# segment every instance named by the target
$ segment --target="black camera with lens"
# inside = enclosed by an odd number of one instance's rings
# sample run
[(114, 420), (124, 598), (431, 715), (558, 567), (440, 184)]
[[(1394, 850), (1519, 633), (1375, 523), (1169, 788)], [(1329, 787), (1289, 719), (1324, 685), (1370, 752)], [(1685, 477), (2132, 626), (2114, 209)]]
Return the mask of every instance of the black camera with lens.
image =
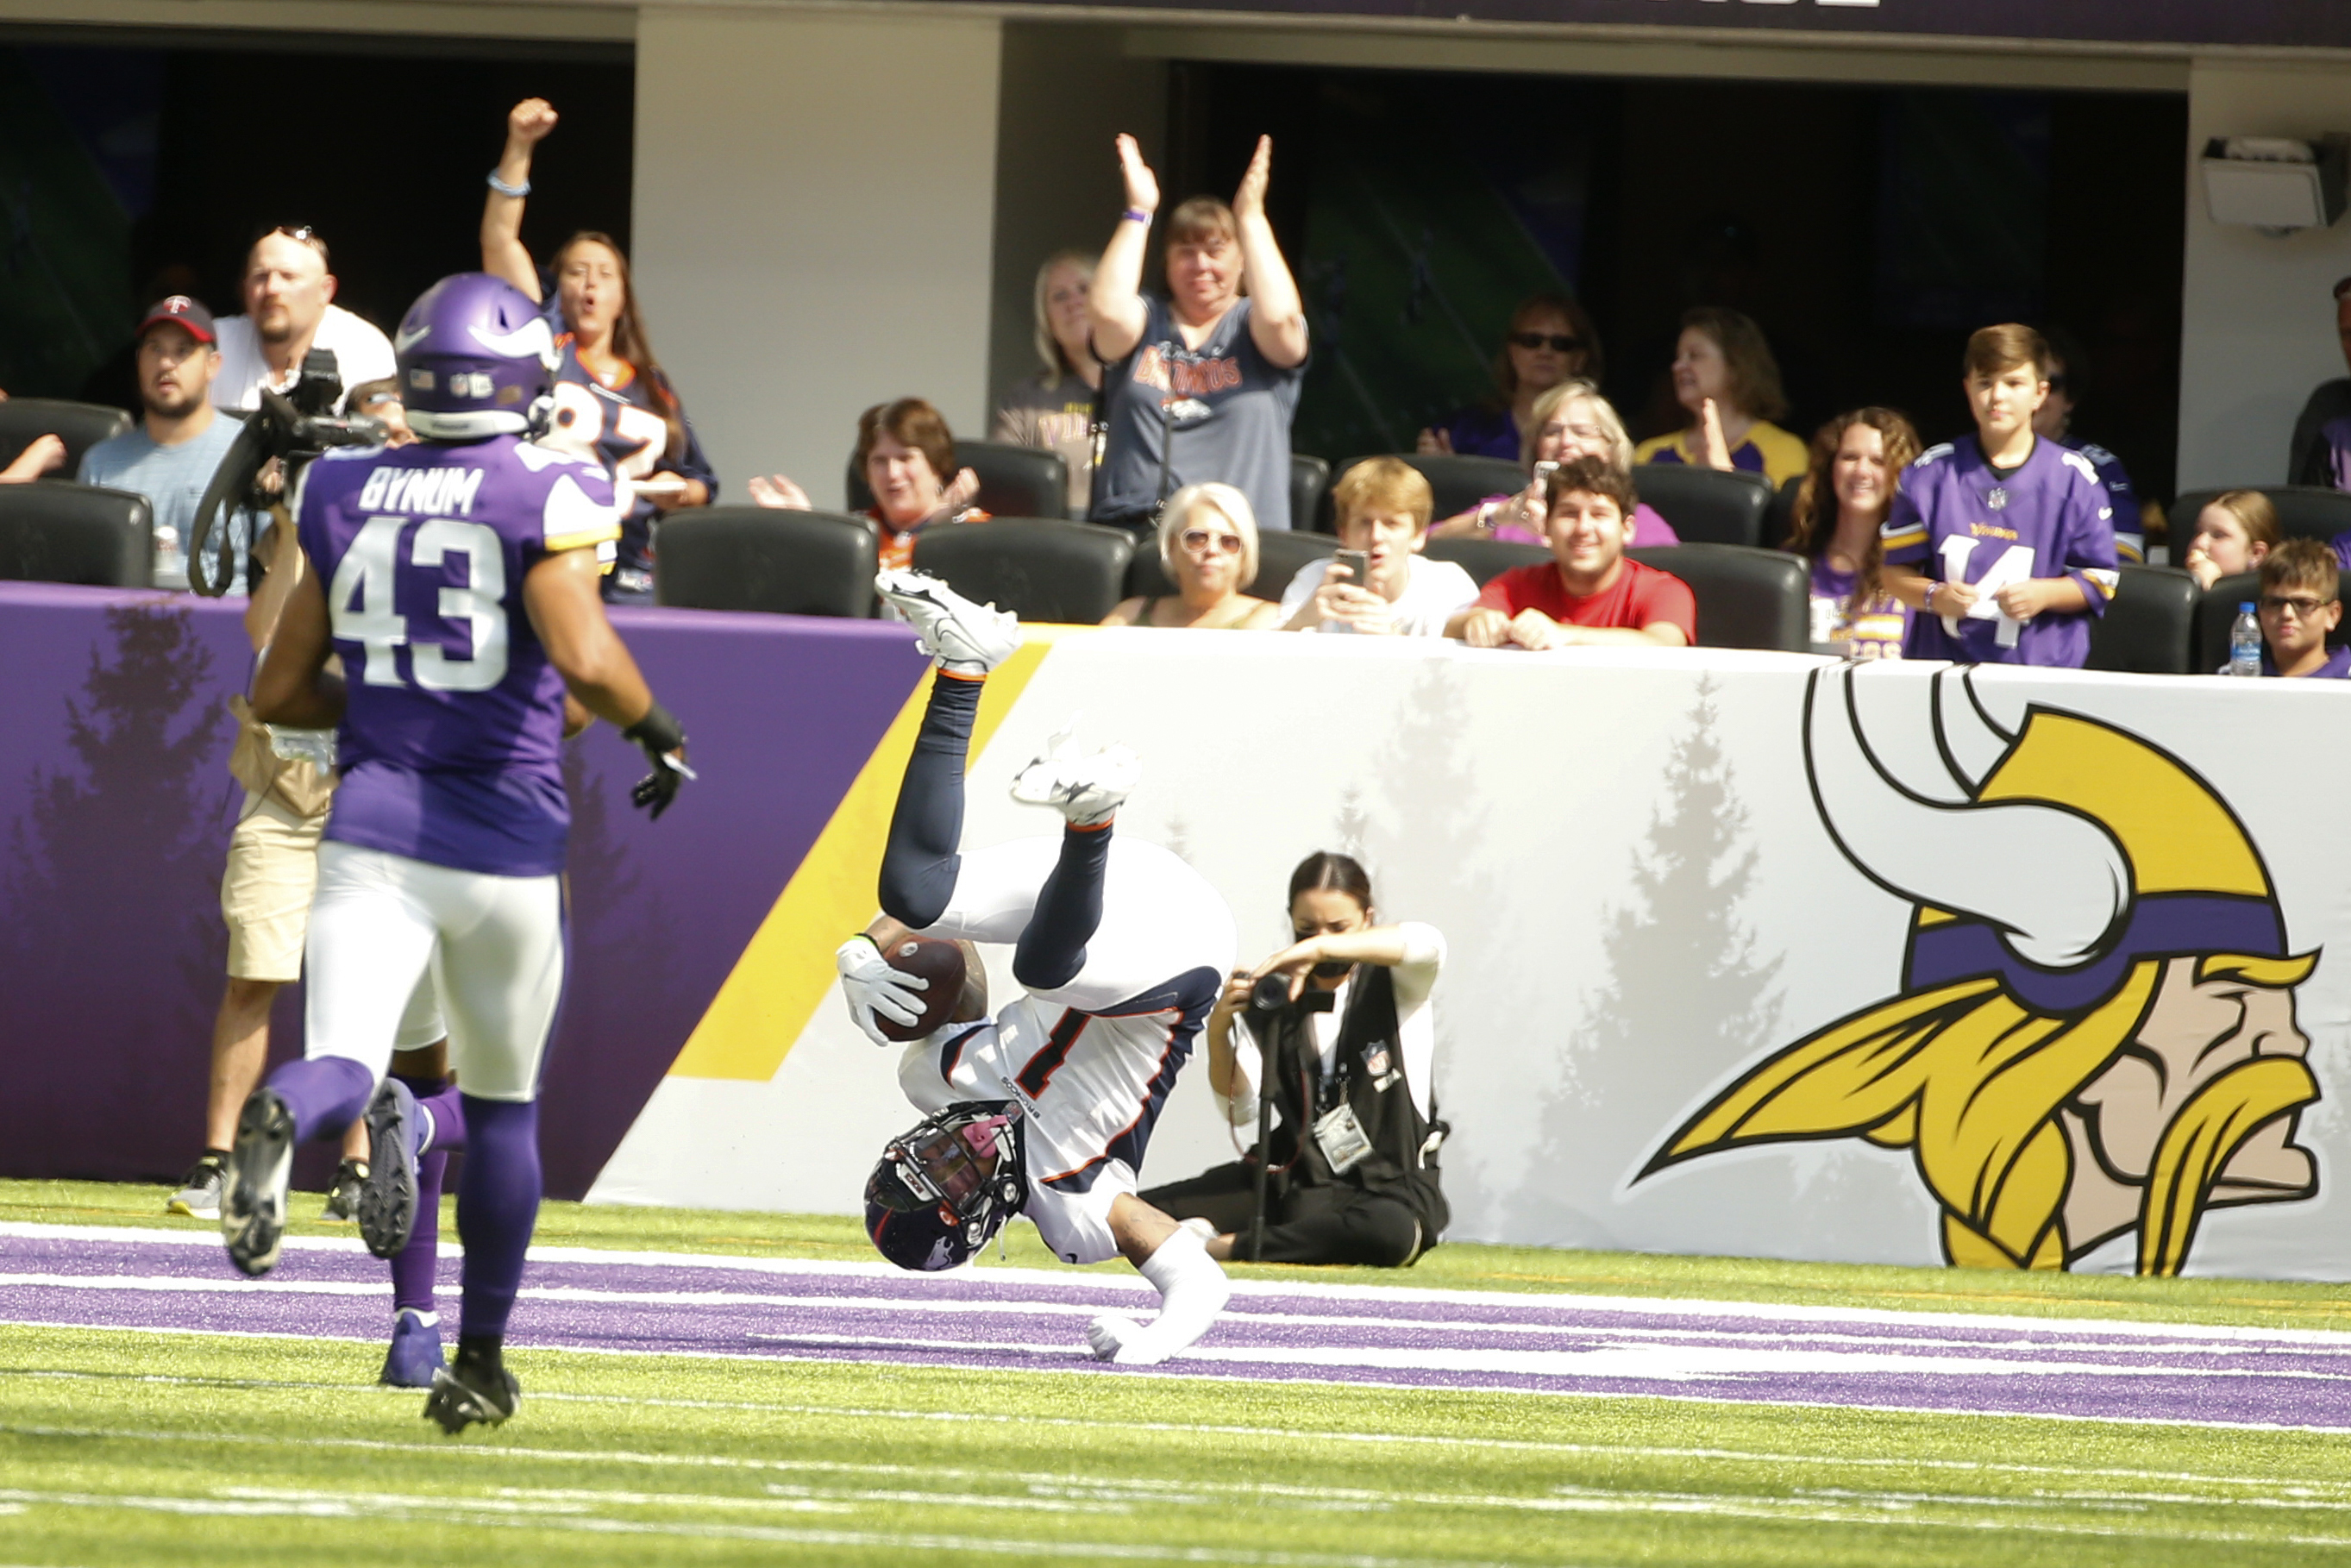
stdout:
[[(335, 352), (316, 348), (308, 353), (293, 387), (284, 394), (264, 386), (260, 392), (261, 406), (250, 415), (216, 469), (199, 506), (188, 547), (190, 585), (198, 595), (219, 597), (235, 578), (235, 545), (219, 515), (225, 506), (262, 511), (290, 494), (304, 465), (332, 447), (381, 445), (389, 434), (382, 421), (365, 416), (340, 416), (334, 411), (344, 392)], [(258, 487), (262, 472), (273, 459), (282, 462), (282, 486), (275, 495)]]

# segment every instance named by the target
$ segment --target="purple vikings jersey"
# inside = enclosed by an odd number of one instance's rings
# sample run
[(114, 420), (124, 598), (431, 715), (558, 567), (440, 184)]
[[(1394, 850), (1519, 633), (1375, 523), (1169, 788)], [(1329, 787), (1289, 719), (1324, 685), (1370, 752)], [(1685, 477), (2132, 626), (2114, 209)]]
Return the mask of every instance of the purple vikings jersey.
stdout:
[(2118, 563), (2139, 565), (2145, 560), (2144, 527), (2133, 483), (2120, 459), (2109, 450), (2095, 443), (2068, 439), (2060, 440), (2058, 444), (2080, 454), (2090, 462), (2107, 495), (2112, 515)]
[[(1914, 614), (1904, 649), (1907, 657), (2080, 668), (2087, 657), (2091, 615), (2103, 613), (2117, 585), (2116, 535), (2107, 492), (2088, 458), (2054, 442), (2038, 439), (2024, 465), (2003, 479), (1986, 463), (1977, 437), (1970, 436), (1923, 453), (1903, 474), (1881, 533), (1886, 563), (1914, 567), (1932, 580), (1968, 583), (1979, 589), (1978, 603), (1964, 616)], [(2022, 623), (2000, 612), (1992, 595), (2011, 582), (2064, 576), (2081, 585), (2088, 609), (2080, 612), (2044, 612)]]
[(455, 869), (508, 876), (550, 875), (563, 870), (569, 814), (559, 760), (564, 689), (524, 609), (524, 576), (548, 554), (611, 541), (620, 531), (611, 481), (593, 462), (502, 434), (475, 443), (330, 452), (306, 468), (296, 501), (300, 545), (326, 589), (333, 645), (344, 664), (348, 704), (339, 739), (341, 781), (324, 837)]

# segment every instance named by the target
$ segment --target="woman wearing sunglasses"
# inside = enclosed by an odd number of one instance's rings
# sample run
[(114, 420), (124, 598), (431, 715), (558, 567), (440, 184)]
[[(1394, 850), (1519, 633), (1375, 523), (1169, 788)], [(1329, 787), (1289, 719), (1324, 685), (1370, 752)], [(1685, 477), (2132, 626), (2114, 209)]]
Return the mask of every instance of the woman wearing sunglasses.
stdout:
[(1489, 400), (1455, 413), (1440, 424), (1420, 431), (1416, 448), (1421, 453), (1458, 453), (1518, 460), (1534, 422), (1534, 402), (1548, 390), (1574, 376), (1598, 382), (1604, 368), (1599, 339), (1588, 315), (1577, 302), (1560, 294), (1541, 292), (1519, 304), (1493, 367), (1496, 392)]
[(1175, 594), (1125, 599), (1103, 620), (1103, 625), (1134, 625), (1175, 629), (1267, 629), (1279, 620), (1277, 605), (1242, 591), (1256, 580), (1259, 550), (1258, 532), (1247, 497), (1235, 487), (1218, 482), (1187, 486), (1172, 496), (1156, 529), (1162, 562), (1177, 591)]

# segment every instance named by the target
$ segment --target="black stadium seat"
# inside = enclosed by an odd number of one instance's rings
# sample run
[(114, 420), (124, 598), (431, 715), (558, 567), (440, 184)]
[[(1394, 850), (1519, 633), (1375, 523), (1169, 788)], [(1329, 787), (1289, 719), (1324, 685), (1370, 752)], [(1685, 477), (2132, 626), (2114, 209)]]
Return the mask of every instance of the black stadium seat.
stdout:
[(1481, 587), (1502, 571), (1522, 565), (1552, 560), (1551, 551), (1542, 546), (1473, 538), (1432, 538), (1427, 541), (1424, 551), (1431, 559), (1454, 562), (1464, 568)]
[[(1395, 454), (1399, 460), (1419, 471), (1429, 481), (1434, 496), (1433, 520), (1440, 521), (1456, 515), (1492, 495), (1518, 493), (1529, 483), (1526, 472), (1514, 463), (1482, 455), (1447, 454)], [(1367, 459), (1356, 456), (1342, 464), (1332, 473), (1331, 486), (1334, 489), (1349, 469)], [(1326, 498), (1322, 517), (1314, 526), (1326, 531), (1335, 530), (1335, 511)]]
[(2183, 570), (2168, 568), (2123, 565), (2116, 599), (2093, 623), (2086, 669), (2155, 674), (2190, 674), (2195, 619), (2200, 592), (2194, 579)]
[[(2306, 537), (2326, 541), (2351, 530), (2351, 493), (2316, 486), (2231, 486), (2260, 490), (2277, 510), (2281, 530), (2286, 538)], [(2181, 495), (2173, 502), (2168, 515), (2172, 559), (2183, 562), (2200, 512), (2223, 490), (2208, 488)]]
[[(1061, 519), (1068, 517), (1068, 475), (1066, 463), (1058, 452), (999, 443), (960, 440), (954, 442), (957, 468), (970, 467), (980, 485), (973, 505), (998, 517)], [(855, 512), (873, 506), (872, 493), (852, 458), (845, 478), (849, 510)]]
[(1322, 504), (1331, 481), (1331, 466), (1326, 460), (1311, 455), (1293, 453), (1290, 457), (1290, 531), (1298, 532), (1329, 529)]
[(878, 562), (878, 531), (869, 520), (833, 513), (752, 507), (714, 507), (672, 512), (661, 525), (655, 554), (656, 602), (674, 607), (863, 618), (874, 613), (873, 580)]
[[(1259, 571), (1255, 580), (1243, 591), (1255, 596), (1278, 601), (1291, 579), (1308, 561), (1328, 557), (1339, 547), (1333, 536), (1311, 532), (1273, 530), (1259, 533)], [(1125, 596), (1146, 598), (1172, 594), (1176, 590), (1164, 567), (1154, 537), (1137, 544), (1126, 575)]]
[(1631, 476), (1639, 499), (1663, 516), (1684, 542), (1756, 547), (1762, 543), (1765, 518), (1778, 494), (1766, 476), (1740, 470), (1718, 470), (1680, 464), (1649, 463), (1635, 467)]
[(152, 584), (153, 539), (151, 506), (143, 496), (125, 491), (52, 480), (0, 486), (0, 580), (28, 580), (142, 589)]
[(926, 529), (917, 536), (914, 554), (914, 568), (941, 577), (960, 594), (1017, 612), (1024, 621), (1087, 624), (1097, 623), (1123, 598), (1134, 542), (1125, 530), (1058, 519), (998, 518), (989, 522)]
[[(2195, 639), (2190, 673), (2203, 674), (2219, 673), (2229, 662), (2231, 632), (2241, 604), (2257, 601), (2259, 591), (2258, 575), (2248, 573), (2220, 579), (2202, 595), (2195, 615)], [(2338, 595), (2351, 601), (2351, 570), (2338, 574)], [(2329, 640), (2330, 646), (2351, 641), (2351, 624), (2343, 624)]]
[(1626, 551), (1628, 557), (1680, 578), (1691, 588), (1696, 601), (1698, 645), (1810, 653), (1809, 580), (1806, 566), (1799, 558), (1782, 552), (1727, 544), (1691, 543), (1679, 546), (1646, 547)]
[(94, 444), (131, 429), (132, 418), (125, 410), (107, 405), (38, 398), (14, 398), (0, 402), (0, 467), (15, 460), (36, 437), (47, 433), (59, 435), (67, 449), (66, 462), (52, 476), (69, 480), (77, 474), (82, 455)]

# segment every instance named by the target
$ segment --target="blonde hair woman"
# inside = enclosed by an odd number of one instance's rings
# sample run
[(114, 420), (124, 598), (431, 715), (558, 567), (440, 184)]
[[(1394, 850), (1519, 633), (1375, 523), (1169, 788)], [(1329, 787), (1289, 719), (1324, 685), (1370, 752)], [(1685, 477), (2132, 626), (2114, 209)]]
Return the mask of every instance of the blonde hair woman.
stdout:
[(1083, 517), (1092, 484), (1092, 422), (1102, 371), (1088, 344), (1088, 296), (1096, 264), (1093, 256), (1078, 250), (1062, 250), (1049, 257), (1038, 270), (1033, 291), (1032, 342), (1041, 369), (1000, 392), (991, 417), (991, 441), (1059, 452), (1068, 468), (1070, 514)]
[[(1632, 467), (1634, 445), (1620, 417), (1591, 381), (1573, 378), (1545, 392), (1535, 402), (1520, 460), (1532, 477), (1539, 464), (1562, 465), (1585, 456), (1598, 456), (1624, 473)], [(1490, 538), (1504, 542), (1542, 545), (1549, 505), (1541, 478), (1535, 478), (1517, 496), (1497, 494), (1431, 528), (1432, 538)], [(1678, 536), (1662, 516), (1644, 502), (1636, 506), (1629, 548), (1679, 544)]]
[(1103, 620), (1103, 625), (1135, 625), (1174, 629), (1267, 629), (1276, 623), (1280, 613), (1274, 602), (1245, 594), (1259, 573), (1259, 534), (1247, 497), (1235, 487), (1217, 482), (1187, 486), (1173, 495), (1159, 521), (1157, 535), (1161, 560), (1177, 591), (1175, 594), (1125, 599)]
[(2222, 577), (2253, 571), (2282, 538), (2274, 505), (2260, 491), (2239, 489), (2220, 494), (2200, 509), (2182, 565), (2208, 591)]

